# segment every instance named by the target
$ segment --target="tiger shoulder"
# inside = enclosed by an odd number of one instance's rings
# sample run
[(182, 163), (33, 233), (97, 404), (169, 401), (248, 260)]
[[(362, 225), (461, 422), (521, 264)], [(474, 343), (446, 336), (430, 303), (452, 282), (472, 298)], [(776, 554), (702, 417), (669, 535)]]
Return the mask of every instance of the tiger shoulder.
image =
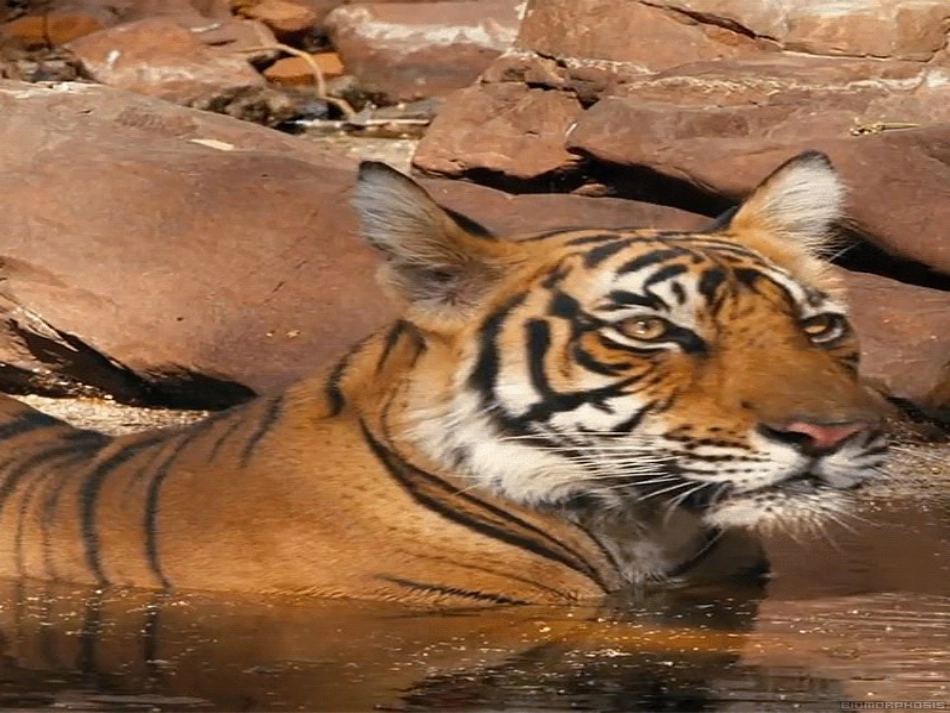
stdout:
[(810, 151), (777, 168), (730, 217), (700, 231), (583, 229), (506, 239), (439, 207), (419, 184), (380, 163), (361, 165), (355, 202), (366, 241), (382, 254), (379, 280), (401, 315), (395, 323), (358, 343), (328, 371), (186, 428), (114, 437), (72, 427), (12, 400), (0, 401), (0, 575), (126, 586), (288, 593), (454, 605), (581, 601), (649, 582), (722, 577), (761, 570), (760, 530), (814, 528), (845, 513), (857, 490), (875, 477), (886, 455), (881, 402), (858, 379), (858, 350), (839, 282), (820, 255), (841, 215), (844, 187), (826, 157)]

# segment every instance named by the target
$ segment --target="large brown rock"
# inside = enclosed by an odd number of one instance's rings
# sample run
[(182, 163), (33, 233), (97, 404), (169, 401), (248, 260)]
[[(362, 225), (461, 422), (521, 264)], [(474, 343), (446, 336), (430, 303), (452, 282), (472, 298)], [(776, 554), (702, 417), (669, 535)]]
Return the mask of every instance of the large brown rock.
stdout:
[(737, 32), (719, 24), (699, 22), (696, 18), (657, 7), (658, 3), (635, 0), (529, 0), (524, 19), (515, 47), (547, 57), (566, 58), (625, 64), (630, 71), (648, 73), (670, 68), (687, 62), (748, 56), (772, 48), (773, 43)]
[(530, 88), (520, 83), (499, 83), (459, 90), (439, 112), (416, 152), (413, 163), (425, 173), (455, 176), (475, 170), (488, 171), (521, 180), (535, 179), (548, 173), (569, 167), (577, 158), (566, 150), (566, 138), (569, 130), (580, 116), (584, 107), (570, 94)]
[(909, 285), (876, 275), (844, 272), (853, 321), (861, 340), (863, 374), (883, 384), (891, 394), (926, 404), (935, 409), (950, 409), (950, 393), (946, 393), (946, 380), (950, 363), (950, 292)]
[(209, 46), (173, 18), (156, 17), (120, 25), (87, 35), (69, 43), (68, 48), (76, 55), (91, 78), (104, 84), (188, 105), (242, 89), (264, 86), (265, 80), (250, 65), (243, 54), (219, 50)]
[[(274, 390), (317, 368), (393, 315), (374, 283), (376, 256), (359, 241), (348, 199), (356, 164), (302, 140), (238, 121), (99, 86), (81, 84), (35, 85), (0, 81), (0, 166), (0, 191), (7, 207), (0, 215), (0, 364), (0, 385), (54, 392), (90, 387), (123, 400), (159, 401), (208, 406), (236, 401), (255, 391)], [(505, 234), (584, 225), (699, 227), (706, 219), (665, 207), (573, 196), (510, 196), (487, 188), (444, 181), (426, 182), (439, 200)]]
[(386, 303), (371, 287), (374, 256), (354, 238), (355, 224), (346, 206), (354, 164), (319, 152), (300, 140), (232, 119), (91, 85), (64, 84), (47, 87), (0, 82), (0, 163), (5, 167), (0, 182), (6, 208), (0, 215), (2, 246), (2, 375), (7, 382), (49, 389), (91, 386), (125, 400), (158, 399), (212, 405), (238, 400), (254, 390), (276, 388), (334, 354), (385, 319)]
[(885, 251), (950, 275), (950, 102), (948, 95), (946, 104), (935, 104), (929, 112), (931, 121), (946, 121), (925, 127), (924, 106), (908, 98), (900, 116), (920, 122), (922, 128), (893, 130), (854, 136), (848, 132), (855, 102), (827, 100), (827, 109), (816, 113), (809, 104), (753, 103), (730, 107), (726, 96), (722, 108), (670, 104), (617, 97), (603, 100), (580, 117), (567, 145), (572, 150), (593, 159), (617, 165), (646, 167), (658, 175), (679, 179), (697, 188), (733, 198), (743, 196), (780, 163), (803, 150), (816, 148), (829, 154), (850, 189), (849, 214), (859, 231)]
[(819, 55), (838, 55), (884, 57), (927, 61), (946, 46), (947, 25), (950, 20), (950, 6), (943, 0), (918, 0), (914, 3), (903, 0), (839, 0), (835, 2), (824, 0), (783, 3), (779, 12), (773, 0), (652, 0), (650, 4), (702, 23), (734, 29), (745, 34), (772, 40), (787, 49)]
[(481, 0), (476, 2), (352, 4), (339, 7), (326, 16), (325, 25), (348, 73), (356, 77), (362, 90), (383, 97), (390, 102), (410, 101), (443, 94), (468, 85), (502, 52), (514, 41), (520, 20), (521, 0)]

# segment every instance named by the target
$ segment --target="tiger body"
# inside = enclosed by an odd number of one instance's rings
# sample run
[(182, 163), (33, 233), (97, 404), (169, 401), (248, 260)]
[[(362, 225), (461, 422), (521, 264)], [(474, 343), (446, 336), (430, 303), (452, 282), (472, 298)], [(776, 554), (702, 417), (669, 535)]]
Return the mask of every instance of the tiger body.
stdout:
[(759, 566), (761, 553), (749, 530), (814, 524), (843, 513), (850, 491), (874, 475), (884, 456), (879, 403), (857, 380), (857, 345), (848, 327), (837, 281), (815, 256), (813, 244), (837, 216), (840, 187), (825, 159), (808, 153), (773, 173), (728, 223), (703, 232), (573, 230), (504, 241), (438, 207), (410, 180), (375, 164), (363, 169), (357, 202), (367, 239), (387, 256), (380, 278), (403, 312), (400, 321), (361, 342), (328, 372), (183, 429), (114, 437), (77, 429), (7, 399), (0, 406), (0, 575), (130, 586), (276, 592), (456, 604), (578, 601), (654, 579), (724, 574)]

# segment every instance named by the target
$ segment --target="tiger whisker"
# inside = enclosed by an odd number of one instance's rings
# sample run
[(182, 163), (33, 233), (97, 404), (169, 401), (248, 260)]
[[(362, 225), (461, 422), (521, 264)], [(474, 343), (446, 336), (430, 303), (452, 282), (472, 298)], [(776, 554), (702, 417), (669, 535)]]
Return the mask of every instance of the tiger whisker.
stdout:
[(662, 521), (662, 526), (666, 528), (672, 515), (676, 508), (680, 506), (689, 496), (709, 486), (707, 483), (698, 483), (696, 486), (675, 497), (675, 498), (671, 500)]

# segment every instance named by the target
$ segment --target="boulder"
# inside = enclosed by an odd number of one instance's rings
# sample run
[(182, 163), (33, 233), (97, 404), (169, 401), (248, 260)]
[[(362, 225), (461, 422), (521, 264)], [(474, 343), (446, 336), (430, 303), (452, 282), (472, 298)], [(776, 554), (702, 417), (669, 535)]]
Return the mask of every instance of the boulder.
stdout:
[(570, 58), (574, 61), (589, 61), (618, 63), (631, 73), (650, 73), (674, 67), (688, 62), (748, 56), (775, 49), (774, 43), (766, 38), (751, 37), (722, 23), (705, 22), (684, 12), (675, 12), (656, 3), (636, 0), (529, 0), (515, 48), (545, 57)]
[(338, 7), (327, 16), (325, 24), (331, 39), (349, 73), (356, 77), (363, 91), (377, 96), (389, 103), (415, 100), (446, 93), (469, 85), (497, 56), (510, 47), (517, 33), (522, 5), (520, 0), (482, 0), (475, 2), (397, 3), (358, 3)]
[(519, 83), (499, 83), (473, 87), (457, 91), (437, 114), (414, 156), (413, 164), (425, 173), (446, 176), (470, 175), (478, 172), (499, 174), (507, 180), (532, 181), (553, 172), (565, 170), (577, 161), (577, 157), (566, 151), (566, 137), (584, 109), (577, 99), (569, 93), (553, 92)]
[[(5, 168), (0, 183), (6, 209), (0, 213), (0, 386), (51, 393), (90, 391), (125, 401), (212, 407), (238, 402), (256, 392), (275, 390), (322, 365), (393, 315), (373, 281), (377, 257), (360, 242), (349, 201), (356, 163), (306, 141), (243, 122), (96, 85), (69, 83), (46, 85), (0, 82), (0, 162)], [(436, 198), (499, 231), (517, 233), (581, 225), (699, 227), (706, 219), (671, 208), (576, 196), (511, 196), (483, 187), (446, 181), (426, 181)]]
[(87, 35), (69, 43), (68, 48), (76, 55), (91, 78), (104, 84), (187, 105), (246, 88), (264, 86), (265, 80), (250, 65), (245, 56), (209, 47), (192, 32), (171, 18), (156, 17), (120, 25)]
[[(682, 72), (627, 87), (621, 95), (606, 98), (580, 115), (566, 143), (567, 149), (591, 161), (644, 169), (658, 177), (673, 178), (697, 189), (736, 199), (750, 191), (760, 180), (783, 161), (804, 150), (816, 149), (828, 152), (850, 189), (849, 214), (860, 233), (886, 252), (950, 275), (950, 240), (946, 237), (950, 218), (950, 92), (950, 86), (921, 87), (919, 92), (890, 92), (886, 81), (879, 87), (825, 94), (821, 82), (798, 83), (792, 90), (793, 76), (783, 77), (787, 91), (778, 90), (777, 74), (741, 72), (726, 66), (707, 79), (705, 74)], [(714, 106), (704, 102), (716, 94)], [(815, 67), (814, 78), (824, 67)]]
[(6, 168), (0, 177), (2, 252), (2, 378), (8, 386), (55, 392), (89, 387), (124, 401), (154, 401), (200, 406), (222, 406), (281, 385), (318, 365), (384, 320), (388, 304), (372, 288), (374, 256), (354, 238), (354, 220), (345, 206), (355, 164), (316, 149), (302, 140), (239, 121), (93, 85), (71, 84), (44, 86), (4, 82), (0, 84), (0, 162)]
[(839, 0), (832, 3), (825, 0), (808, 0), (782, 4), (779, 12), (773, 0), (651, 0), (650, 5), (685, 20), (730, 29), (741, 34), (771, 40), (786, 49), (817, 55), (882, 57), (928, 61), (946, 46), (947, 23), (950, 19), (950, 6), (943, 0), (917, 0), (913, 3), (902, 0)]
[(869, 378), (883, 385), (889, 393), (936, 409), (950, 409), (950, 393), (947, 389), (947, 378), (950, 373), (950, 292), (910, 285), (872, 274), (844, 272), (853, 322), (861, 341), (862, 355), (862, 372)]

